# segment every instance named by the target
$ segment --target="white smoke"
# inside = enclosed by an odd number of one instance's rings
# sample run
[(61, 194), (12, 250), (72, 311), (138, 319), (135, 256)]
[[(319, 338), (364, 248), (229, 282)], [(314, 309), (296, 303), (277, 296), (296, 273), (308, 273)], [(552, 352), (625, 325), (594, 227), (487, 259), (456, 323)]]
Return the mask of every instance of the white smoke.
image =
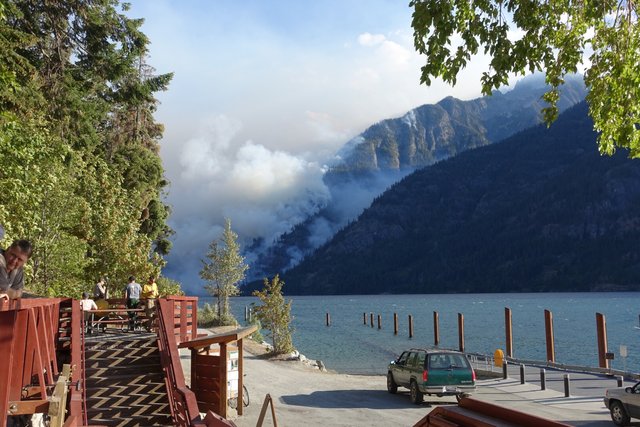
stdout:
[[(345, 227), (349, 222), (354, 220), (372, 203), (375, 198), (412, 171), (408, 169), (395, 171), (378, 171), (367, 179), (363, 178), (355, 179), (345, 179), (336, 184), (331, 185), (329, 189), (331, 197), (326, 207), (320, 215), (313, 217), (308, 226), (309, 236), (304, 249), (294, 246), (286, 247), (287, 254), (291, 259), (285, 270), (294, 267), (310, 252), (305, 248), (310, 247), (316, 249), (329, 240), (341, 229)], [(272, 274), (276, 272), (252, 271), (253, 279), (261, 277), (267, 273)]]
[(167, 175), (172, 183), (167, 202), (172, 206), (172, 214), (169, 224), (175, 231), (174, 246), (169, 257), (165, 274), (182, 282), (185, 289), (192, 293), (198, 293), (200, 286), (195, 275), (201, 268), (200, 260), (204, 258), (209, 243), (220, 236), (225, 218), (230, 218), (233, 231), (238, 233), (240, 244), (246, 245), (253, 239), (259, 238), (269, 243), (327, 203), (330, 194), (322, 179), (324, 171), (320, 164), (282, 151), (273, 151), (251, 141), (236, 141), (242, 125), (239, 121), (220, 115), (209, 118), (194, 137), (164, 156)]

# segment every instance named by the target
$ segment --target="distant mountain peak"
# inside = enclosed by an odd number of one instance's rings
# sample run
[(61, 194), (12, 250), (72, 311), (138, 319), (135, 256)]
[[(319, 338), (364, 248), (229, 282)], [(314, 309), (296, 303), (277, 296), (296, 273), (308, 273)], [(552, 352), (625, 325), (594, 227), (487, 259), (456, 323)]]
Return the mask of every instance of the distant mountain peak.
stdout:
[[(447, 96), (436, 104), (425, 104), (409, 111), (397, 118), (381, 120), (347, 142), (338, 152), (323, 179), (331, 194), (331, 201), (314, 216), (297, 225), (274, 244), (267, 247), (256, 245), (249, 277), (258, 279), (280, 273), (293, 266), (305, 255), (309, 254), (350, 221), (354, 220), (374, 199), (396, 182), (413, 171), (455, 156), (464, 151), (492, 144), (541, 122), (540, 110), (546, 105), (540, 98), (547, 89), (543, 75), (533, 75), (521, 80), (510, 91), (466, 101)], [(584, 99), (586, 90), (581, 76), (568, 77), (558, 107), (563, 111)]]

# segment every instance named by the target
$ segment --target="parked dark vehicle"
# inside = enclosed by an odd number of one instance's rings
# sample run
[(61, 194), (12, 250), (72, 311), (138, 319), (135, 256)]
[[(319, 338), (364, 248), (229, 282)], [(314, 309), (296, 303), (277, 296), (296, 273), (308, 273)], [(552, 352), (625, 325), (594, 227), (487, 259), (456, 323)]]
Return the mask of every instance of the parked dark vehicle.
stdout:
[(396, 393), (399, 386), (409, 388), (411, 403), (418, 404), (423, 401), (424, 394), (442, 396), (455, 396), (458, 401), (464, 394), (474, 391), (476, 378), (475, 372), (465, 355), (459, 352), (441, 350), (411, 349), (403, 352), (397, 360), (390, 363), (387, 376), (387, 388), (390, 393)]
[(621, 426), (630, 425), (630, 418), (640, 418), (640, 381), (632, 387), (607, 389), (605, 392), (604, 403), (606, 407), (610, 410), (612, 420), (616, 425)]

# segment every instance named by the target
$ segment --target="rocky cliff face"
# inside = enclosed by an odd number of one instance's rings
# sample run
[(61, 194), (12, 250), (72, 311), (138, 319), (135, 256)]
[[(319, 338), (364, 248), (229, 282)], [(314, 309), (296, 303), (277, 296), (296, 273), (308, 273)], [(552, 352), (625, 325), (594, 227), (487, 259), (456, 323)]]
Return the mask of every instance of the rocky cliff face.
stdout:
[[(396, 182), (415, 170), (455, 156), (462, 152), (494, 143), (541, 122), (540, 110), (546, 105), (540, 99), (547, 89), (542, 76), (532, 76), (520, 82), (510, 91), (505, 93), (497, 92), (491, 96), (468, 101), (463, 101), (449, 97), (433, 105), (423, 105), (398, 118), (385, 120), (373, 125), (345, 145), (338, 154), (337, 161), (326, 174), (324, 179), (331, 193), (331, 202), (314, 216), (299, 224), (273, 244), (265, 247), (263, 242), (258, 242), (247, 250), (253, 253), (249, 278), (255, 279), (280, 273), (294, 266), (304, 257), (330, 238), (350, 221), (354, 220), (375, 198)], [(581, 76), (570, 77), (563, 88), (559, 107), (562, 111), (584, 99), (586, 92)]]
[[(464, 102), (450, 96), (434, 105), (424, 105), (408, 112), (403, 117), (379, 122), (346, 144), (339, 154), (343, 159), (332, 168), (328, 175), (346, 172), (390, 170), (406, 168), (414, 169), (427, 166), (466, 150), (483, 146), (496, 142), (541, 122), (541, 109), (547, 105), (540, 99), (547, 89), (542, 76), (533, 76), (517, 84), (514, 89), (506, 93), (497, 92), (490, 96)], [(582, 77), (575, 76), (568, 79), (563, 89), (559, 107), (561, 111), (583, 100), (586, 94)]]

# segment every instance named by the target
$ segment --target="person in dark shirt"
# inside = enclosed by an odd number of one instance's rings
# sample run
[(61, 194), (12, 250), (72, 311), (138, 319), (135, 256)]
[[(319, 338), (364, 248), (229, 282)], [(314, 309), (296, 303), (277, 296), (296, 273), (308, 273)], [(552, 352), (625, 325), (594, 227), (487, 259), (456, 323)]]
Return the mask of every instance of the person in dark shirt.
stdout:
[[(137, 309), (140, 303), (141, 285), (136, 282), (135, 276), (129, 276), (129, 282), (125, 289), (125, 295), (127, 308), (132, 309)], [(129, 311), (129, 330), (134, 331), (137, 325), (137, 312), (133, 311)]]
[(9, 248), (0, 251), (0, 298), (11, 299), (21, 298), (24, 286), (24, 264), (28, 261), (32, 254), (33, 249), (31, 243), (26, 240), (15, 240)]

